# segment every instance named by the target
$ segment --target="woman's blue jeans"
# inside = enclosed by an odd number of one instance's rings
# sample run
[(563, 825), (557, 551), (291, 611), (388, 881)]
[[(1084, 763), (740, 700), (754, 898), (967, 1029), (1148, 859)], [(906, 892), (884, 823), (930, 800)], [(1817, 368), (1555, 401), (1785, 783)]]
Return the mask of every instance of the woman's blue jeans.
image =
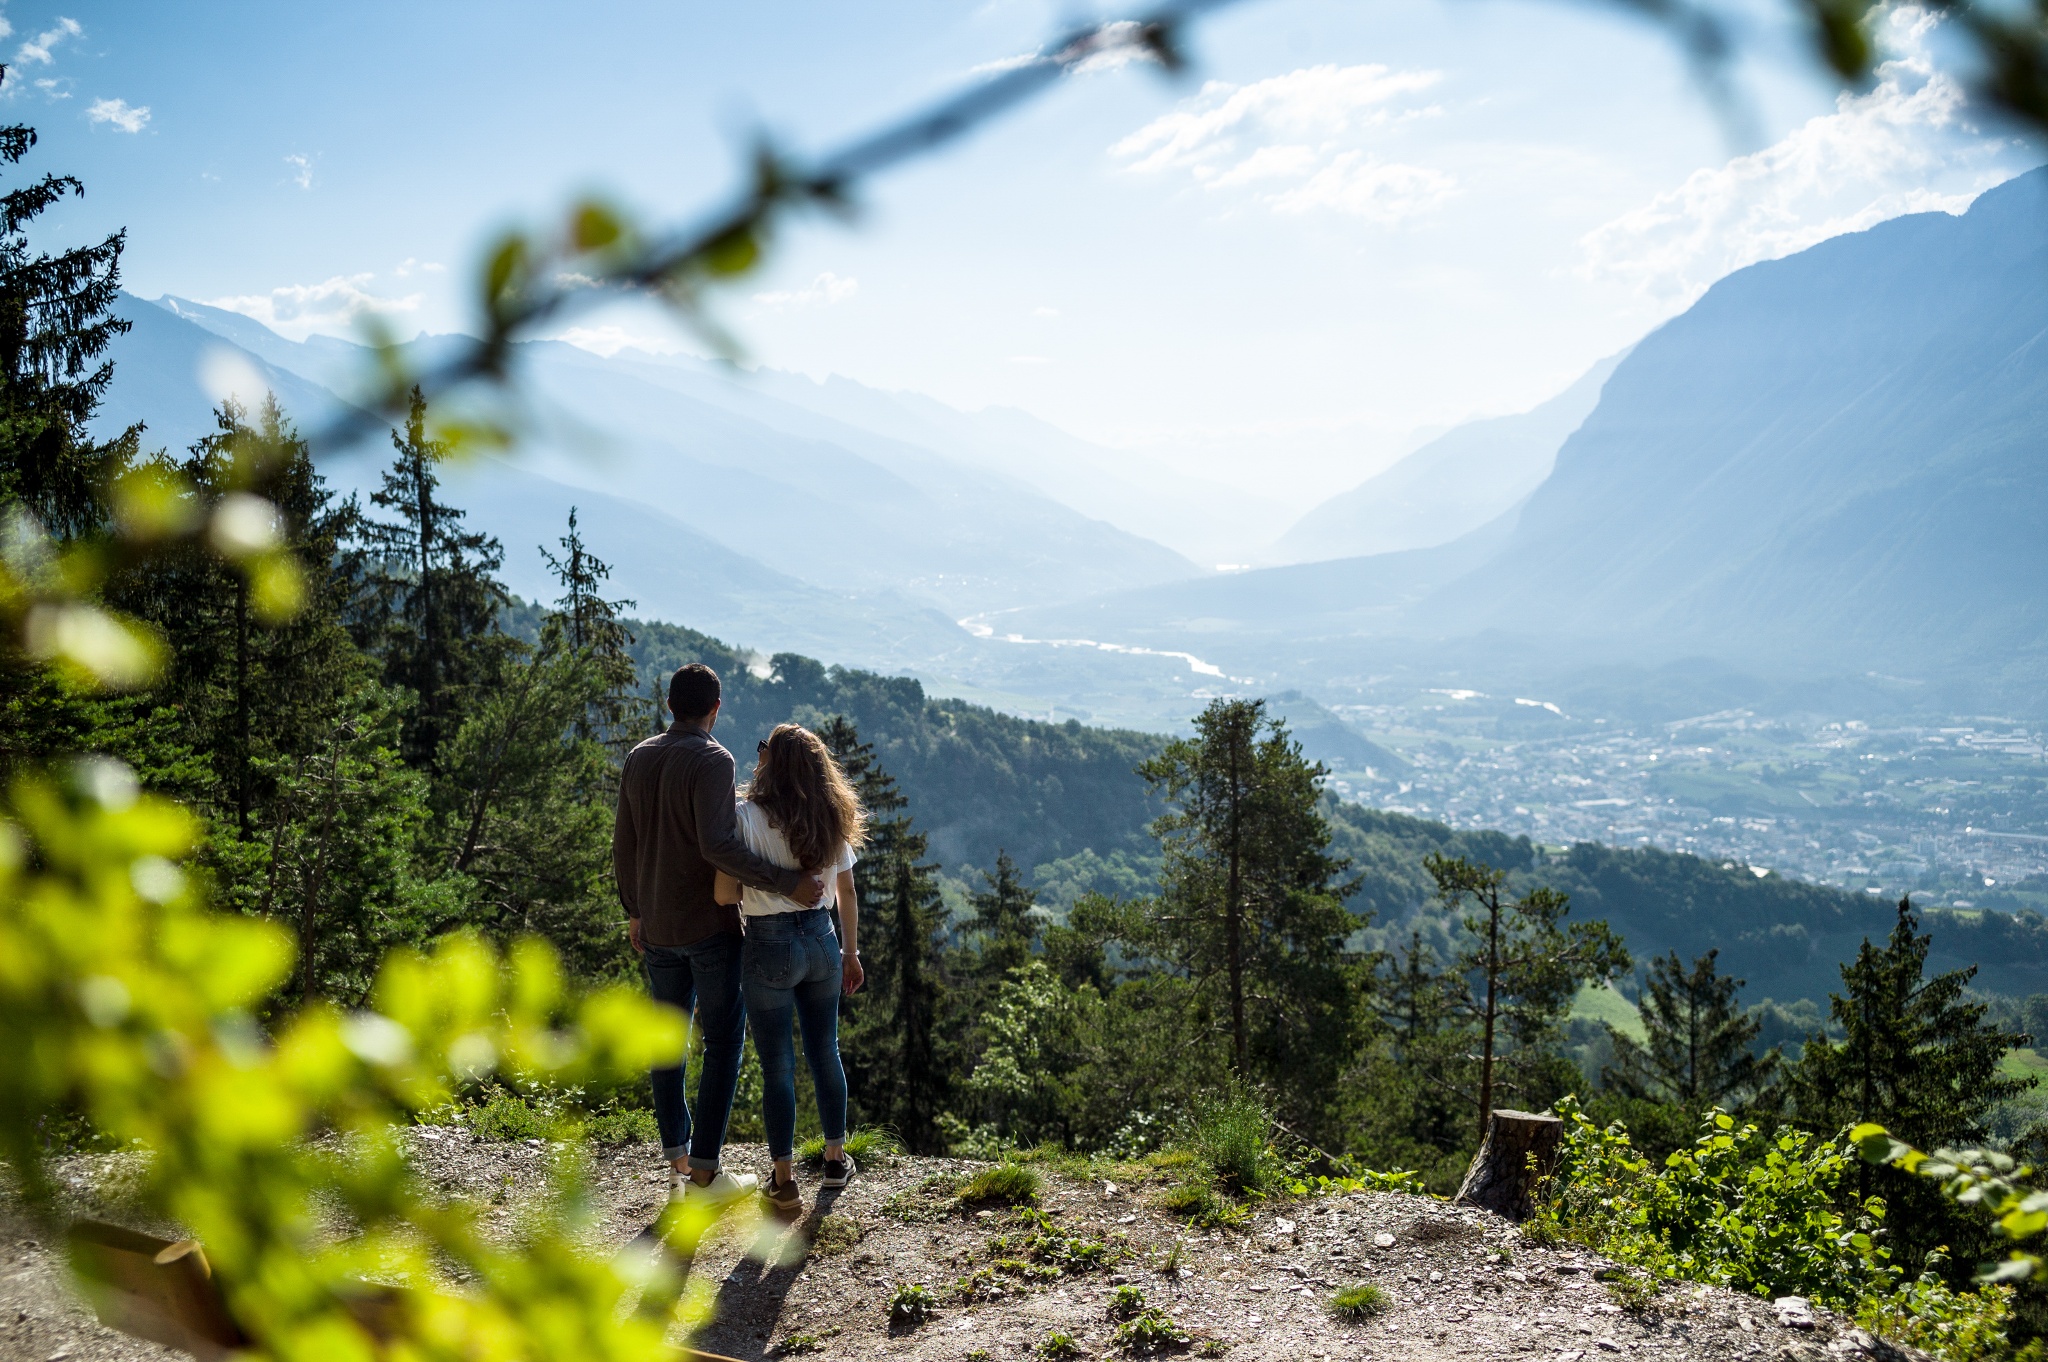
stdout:
[(846, 1132), (846, 1085), (837, 1042), (838, 1007), (842, 989), (841, 952), (831, 913), (822, 909), (747, 917), (742, 972), (746, 1014), (761, 1064), (764, 1084), (763, 1117), (770, 1159), (785, 1160), (794, 1154), (795, 1090), (792, 1014), (802, 1029), (805, 1054), (814, 1082), (823, 1134), (829, 1142), (843, 1139)]

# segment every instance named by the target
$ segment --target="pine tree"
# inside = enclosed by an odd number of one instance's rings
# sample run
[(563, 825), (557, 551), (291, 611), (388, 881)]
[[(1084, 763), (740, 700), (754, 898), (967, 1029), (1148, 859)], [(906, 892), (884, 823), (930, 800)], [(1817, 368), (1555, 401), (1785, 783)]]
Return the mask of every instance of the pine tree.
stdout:
[(851, 722), (837, 715), (817, 730), (854, 786), (870, 816), (868, 846), (855, 870), (862, 909), (859, 937), (868, 981), (859, 997), (841, 1002), (848, 1021), (846, 1046), (849, 1093), (860, 1122), (891, 1125), (914, 1153), (937, 1153), (945, 1148), (938, 1124), (951, 1086), (947, 1050), (940, 1035), (949, 1007), (946, 919), (935, 866), (926, 862), (927, 842), (906, 811), (908, 803)]
[(1454, 964), (1455, 1004), (1476, 1030), (1479, 1050), (1474, 1102), (1477, 1136), (1482, 1140), (1499, 1091), (1528, 1093), (1556, 1062), (1556, 1032), (1582, 984), (1607, 980), (1629, 969), (1629, 954), (1604, 920), (1562, 925), (1570, 906), (1566, 895), (1542, 886), (1511, 899), (1504, 871), (1432, 853), (1425, 861), (1444, 903), (1455, 910), (1472, 905), (1461, 917), (1466, 941)]
[(1152, 826), (1165, 854), (1146, 948), (1190, 979), (1203, 1009), (1216, 997), (1233, 1069), (1240, 1081), (1271, 1084), (1289, 1120), (1310, 1121), (1355, 1049), (1358, 991), (1366, 976), (1343, 942), (1362, 924), (1344, 908), (1346, 862), (1329, 854), (1330, 831), (1318, 808), (1323, 767), (1310, 761), (1259, 700), (1216, 700), (1196, 719), (1196, 737), (1173, 742), (1138, 770), (1172, 809)]
[[(31, 250), (27, 226), (67, 195), (82, 196), (83, 184), (72, 176), (46, 175), (40, 180), (0, 195), (0, 506), (19, 506), (60, 539), (81, 536), (102, 526), (106, 514), (100, 492), (104, 477), (135, 456), (140, 426), (105, 442), (92, 442), (86, 430), (113, 375), (113, 363), (102, 356), (114, 338), (129, 331), (131, 323), (112, 314), (118, 295), (125, 231), (118, 231), (98, 243), (51, 254)], [(37, 143), (32, 127), (0, 126), (0, 162), (17, 165)]]
[(1647, 1035), (1644, 1045), (1609, 1026), (1615, 1059), (1601, 1074), (1602, 1085), (1627, 1097), (1678, 1106), (1691, 1118), (1711, 1108), (1740, 1106), (1766, 1089), (1776, 1076), (1777, 1051), (1759, 1057), (1753, 1048), (1762, 1025), (1736, 1008), (1735, 997), (1745, 981), (1717, 974), (1717, 950), (1708, 950), (1687, 971), (1675, 951), (1652, 962), (1641, 1012)]
[(563, 595), (555, 602), (556, 616), (571, 648), (589, 653), (603, 689), (576, 723), (578, 737), (599, 739), (615, 747), (629, 747), (641, 737), (631, 730), (630, 717), (636, 702), (637, 670), (628, 650), (635, 640), (622, 621), (621, 612), (635, 605), (631, 600), (609, 600), (601, 592), (611, 568), (590, 552), (579, 531), (576, 506), (569, 509), (567, 533), (558, 543), (562, 551), (559, 557), (542, 545), (539, 551), (563, 588)]
[(1895, 928), (1882, 949), (1865, 939), (1855, 961), (1840, 966), (1845, 991), (1831, 995), (1830, 1016), (1844, 1033), (1838, 1042), (1821, 1033), (1810, 1037), (1786, 1084), (1793, 1114), (1808, 1128), (1828, 1135), (1859, 1120), (1876, 1121), (1920, 1148), (1981, 1143), (1989, 1110), (2032, 1086), (2030, 1081), (2005, 1078), (1999, 1067), (2004, 1056), (2032, 1038), (2002, 1030), (1986, 1020), (1987, 1006), (1964, 996), (1976, 967), (1923, 977), (1931, 937), (1921, 932), (1909, 898), (1901, 897)]
[(972, 971), (988, 986), (998, 985), (1009, 970), (1025, 963), (1031, 956), (1039, 934), (1032, 913), (1036, 900), (1035, 892), (1023, 884), (1014, 861), (1000, 848), (993, 873), (983, 872), (986, 888), (969, 895), (974, 915), (969, 924), (976, 946)]
[(425, 399), (415, 388), (404, 432), (391, 433), (396, 457), (371, 501), (398, 517), (394, 522), (362, 520), (352, 565), (364, 584), (364, 599), (354, 622), (360, 644), (383, 660), (386, 684), (405, 687), (417, 698), (405, 727), (405, 754), (409, 764), (432, 773), (439, 771), (441, 748), (461, 726), (463, 709), (506, 658), (505, 640), (497, 629), (497, 614), (509, 600), (494, 574), (503, 566), (502, 548), (494, 537), (461, 529), (464, 512), (439, 502), (436, 466), (446, 453), (446, 445), (427, 437)]

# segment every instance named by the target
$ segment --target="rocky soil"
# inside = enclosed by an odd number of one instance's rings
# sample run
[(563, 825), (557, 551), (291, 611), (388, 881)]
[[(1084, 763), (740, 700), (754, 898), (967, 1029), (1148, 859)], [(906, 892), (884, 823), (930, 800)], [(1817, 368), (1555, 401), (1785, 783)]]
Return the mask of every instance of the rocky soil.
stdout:
[[(1243, 1226), (1202, 1231), (1154, 1206), (1158, 1185), (1120, 1185), (1045, 1169), (1040, 1220), (1006, 1207), (960, 1207), (944, 1190), (979, 1165), (919, 1158), (866, 1169), (844, 1192), (823, 1191), (804, 1176), (805, 1213), (793, 1223), (713, 1234), (691, 1269), (716, 1285), (717, 1314), (697, 1346), (747, 1360), (808, 1354), (823, 1359), (919, 1358), (964, 1362), (1058, 1356), (1064, 1334), (1078, 1358), (1117, 1353), (1112, 1298), (1118, 1286), (1136, 1287), (1188, 1337), (1163, 1353), (1254, 1359), (1529, 1359), (1544, 1362), (1606, 1362), (1610, 1359), (1769, 1359), (1774, 1362), (1911, 1357), (1823, 1315), (1703, 1286), (1668, 1290), (1646, 1310), (1625, 1310), (1597, 1274), (1606, 1264), (1579, 1248), (1535, 1248), (1498, 1217), (1408, 1194), (1356, 1194), (1263, 1203)], [(12, 1362), (151, 1362), (183, 1356), (103, 1329), (69, 1289), (60, 1254), (15, 1219), (0, 1224), (0, 1357)], [(473, 1198), (506, 1224), (546, 1173), (548, 1152), (537, 1143), (480, 1143), (457, 1127), (415, 1133), (419, 1169), (448, 1194)], [(620, 1246), (646, 1230), (666, 1199), (667, 1173), (651, 1146), (598, 1149), (592, 1168), (602, 1214), (593, 1240)], [(164, 1232), (120, 1212), (120, 1185), (133, 1171), (117, 1158), (78, 1157), (62, 1168), (77, 1211)], [(1328, 1307), (1334, 1291), (1367, 1282), (1384, 1292), (1384, 1308), (1367, 1320), (1340, 1320)], [(928, 1287), (936, 1304), (921, 1324), (891, 1323), (891, 1299), (909, 1283)], [(730, 1148), (729, 1167), (762, 1165), (759, 1148)]]

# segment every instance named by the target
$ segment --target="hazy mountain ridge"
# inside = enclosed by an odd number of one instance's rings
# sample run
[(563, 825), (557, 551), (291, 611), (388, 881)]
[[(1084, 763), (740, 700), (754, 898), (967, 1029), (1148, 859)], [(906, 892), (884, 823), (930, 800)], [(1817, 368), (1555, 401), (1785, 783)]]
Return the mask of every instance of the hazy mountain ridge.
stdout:
[(1277, 562), (1301, 562), (1390, 553), (1444, 545), (1493, 521), (1527, 498), (1549, 477), (1561, 446), (1594, 409), (1605, 383), (1628, 353), (1626, 349), (1599, 362), (1559, 394), (1523, 413), (1462, 423), (1356, 487), (1327, 500), (1297, 521), (1271, 548), (1266, 557)]

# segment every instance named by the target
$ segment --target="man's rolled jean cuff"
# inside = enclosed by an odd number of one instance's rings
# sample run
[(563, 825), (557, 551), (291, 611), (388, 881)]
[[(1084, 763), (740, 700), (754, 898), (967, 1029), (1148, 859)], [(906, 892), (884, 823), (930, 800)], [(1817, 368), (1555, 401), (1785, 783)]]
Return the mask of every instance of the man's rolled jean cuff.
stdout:
[[(693, 1171), (701, 1170), (716, 1173), (720, 1168), (721, 1164), (718, 1158), (702, 1158), (691, 1154), (688, 1160), (688, 1166)], [(673, 1157), (679, 1157), (683, 1151), (679, 1151)]]
[(677, 1146), (664, 1148), (662, 1156), (665, 1160), (672, 1163), (685, 1157), (688, 1153), (688, 1146), (686, 1144)]

